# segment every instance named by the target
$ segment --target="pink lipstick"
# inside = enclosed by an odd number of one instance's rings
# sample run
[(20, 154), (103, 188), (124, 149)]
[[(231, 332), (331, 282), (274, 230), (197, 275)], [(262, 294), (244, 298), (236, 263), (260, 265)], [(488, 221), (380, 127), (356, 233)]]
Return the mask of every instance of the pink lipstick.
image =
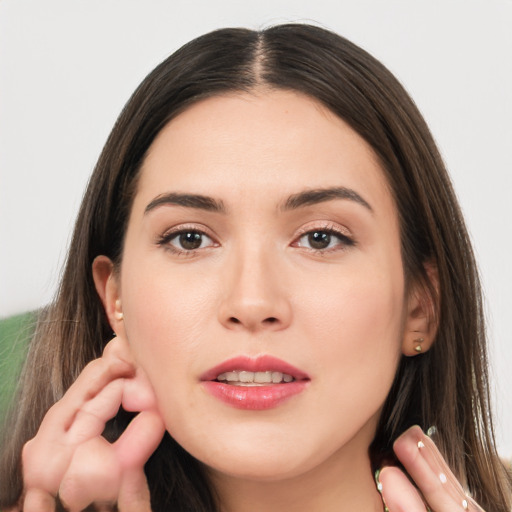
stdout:
[(206, 391), (216, 398), (227, 404), (236, 408), (250, 410), (263, 410), (276, 407), (293, 396), (298, 394), (306, 388), (310, 380), (307, 374), (287, 363), (272, 356), (265, 355), (255, 358), (241, 356), (228, 360), (207, 371), (200, 378)]

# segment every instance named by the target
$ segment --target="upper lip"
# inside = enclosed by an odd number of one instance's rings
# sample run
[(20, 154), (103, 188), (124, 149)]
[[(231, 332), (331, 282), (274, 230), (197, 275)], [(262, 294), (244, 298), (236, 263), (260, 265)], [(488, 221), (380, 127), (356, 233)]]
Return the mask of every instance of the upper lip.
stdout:
[(257, 357), (239, 356), (229, 359), (210, 369), (201, 375), (200, 381), (211, 381), (217, 379), (218, 375), (226, 372), (235, 371), (247, 371), (254, 372), (275, 371), (290, 375), (296, 380), (309, 380), (309, 376), (304, 372), (284, 361), (273, 356), (267, 355), (262, 355)]

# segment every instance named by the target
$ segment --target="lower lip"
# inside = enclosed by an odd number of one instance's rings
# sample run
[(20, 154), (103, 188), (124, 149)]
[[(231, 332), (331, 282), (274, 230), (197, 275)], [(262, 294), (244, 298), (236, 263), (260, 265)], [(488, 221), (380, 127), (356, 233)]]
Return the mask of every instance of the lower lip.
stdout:
[(267, 386), (241, 386), (231, 385), (215, 381), (204, 381), (203, 384), (206, 390), (217, 399), (235, 408), (249, 410), (264, 410), (274, 408), (278, 406), (292, 397), (304, 391), (309, 381), (304, 380), (287, 383), (276, 384)]

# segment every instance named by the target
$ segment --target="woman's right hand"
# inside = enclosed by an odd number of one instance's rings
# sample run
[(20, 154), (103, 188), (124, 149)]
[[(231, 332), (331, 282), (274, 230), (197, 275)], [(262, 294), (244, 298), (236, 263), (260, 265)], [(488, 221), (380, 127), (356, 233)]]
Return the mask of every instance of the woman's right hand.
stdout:
[[(22, 454), (24, 492), (21, 505), (24, 512), (54, 512), (58, 498), (64, 507), (72, 512), (83, 510), (93, 502), (101, 510), (111, 510), (116, 505), (120, 512), (147, 512), (151, 511), (149, 492), (143, 468), (145, 463), (161, 441), (165, 428), (156, 406), (156, 402), (149, 383), (142, 371), (121, 358), (120, 339), (114, 339), (106, 347), (102, 356), (88, 364), (61, 400), (52, 406), (45, 416), (35, 437), (25, 444)], [(140, 411), (116, 442), (111, 444), (101, 435), (108, 420), (115, 416), (121, 404), (127, 411)]]

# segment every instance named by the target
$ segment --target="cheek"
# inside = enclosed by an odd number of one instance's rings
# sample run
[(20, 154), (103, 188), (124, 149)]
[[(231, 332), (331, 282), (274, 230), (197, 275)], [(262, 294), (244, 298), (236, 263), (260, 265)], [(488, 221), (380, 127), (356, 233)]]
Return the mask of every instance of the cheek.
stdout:
[(296, 315), (298, 321), (302, 323), (304, 329), (309, 329), (308, 336), (313, 339), (320, 336), (332, 340), (339, 340), (335, 345), (340, 347), (351, 343), (355, 344), (355, 349), (363, 351), (369, 349), (384, 350), (387, 342), (392, 341), (397, 344), (400, 337), (403, 322), (404, 296), (404, 284), (400, 265), (388, 266), (380, 268), (376, 265), (366, 264), (359, 269), (350, 266), (337, 272), (327, 272), (323, 275), (315, 275), (314, 279), (308, 278), (307, 273), (297, 285), (294, 295), (295, 309), (301, 312)]
[(169, 387), (177, 384), (184, 385), (183, 375), (186, 371), (190, 373), (200, 354), (204, 352), (205, 334), (209, 332), (214, 314), (213, 308), (215, 287), (213, 283), (201, 280), (200, 284), (190, 279), (191, 275), (183, 272), (170, 272), (163, 266), (147, 266), (142, 272), (139, 268), (131, 271), (128, 261), (122, 272), (129, 277), (122, 285), (123, 310), (126, 335), (136, 361), (141, 365), (146, 372), (157, 394), (168, 394)]
[(296, 296), (301, 313), (296, 315), (305, 339), (314, 344), (314, 350), (311, 362), (316, 375), (321, 376), (326, 385), (342, 391), (337, 398), (344, 403), (364, 400), (374, 402), (370, 407), (377, 408), (384, 401), (395, 375), (401, 352), (404, 301), (403, 296), (403, 280), (400, 266), (395, 273), (392, 267), (382, 271), (374, 266), (367, 266), (364, 272), (352, 272), (318, 282), (311, 293)]

